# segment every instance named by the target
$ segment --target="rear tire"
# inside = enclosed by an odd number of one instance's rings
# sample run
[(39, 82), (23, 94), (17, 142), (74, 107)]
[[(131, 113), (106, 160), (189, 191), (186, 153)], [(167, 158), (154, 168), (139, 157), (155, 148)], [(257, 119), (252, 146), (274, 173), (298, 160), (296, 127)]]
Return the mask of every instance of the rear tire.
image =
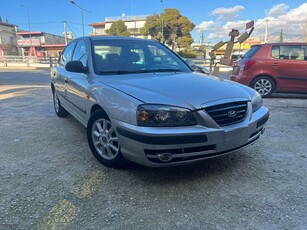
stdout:
[(273, 93), (275, 92), (276, 86), (274, 80), (272, 80), (272, 78), (265, 76), (260, 76), (256, 78), (251, 82), (250, 86), (254, 89), (263, 97), (268, 97)]
[(62, 106), (57, 94), (56, 91), (54, 91), (53, 96), (53, 102), (55, 111), (58, 117), (63, 118), (68, 116), (69, 114)]
[(103, 110), (96, 110), (91, 116), (88, 122), (87, 129), (87, 135), (88, 143), (93, 154), (98, 161), (104, 165), (110, 167), (115, 168), (119, 168), (123, 166), (126, 162), (121, 152), (121, 148), (119, 142), (115, 129), (110, 120), (104, 112)]

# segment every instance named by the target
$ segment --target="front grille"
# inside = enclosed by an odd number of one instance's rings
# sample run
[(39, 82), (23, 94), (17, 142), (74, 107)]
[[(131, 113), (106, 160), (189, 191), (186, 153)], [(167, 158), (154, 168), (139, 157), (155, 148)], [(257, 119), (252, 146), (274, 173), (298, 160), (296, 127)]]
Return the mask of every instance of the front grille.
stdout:
[(234, 102), (216, 105), (208, 107), (204, 109), (215, 121), (219, 126), (224, 126), (231, 125), (237, 123), (238, 123), (244, 120), (247, 110), (247, 102), (245, 101), (241, 101), (239, 102)]

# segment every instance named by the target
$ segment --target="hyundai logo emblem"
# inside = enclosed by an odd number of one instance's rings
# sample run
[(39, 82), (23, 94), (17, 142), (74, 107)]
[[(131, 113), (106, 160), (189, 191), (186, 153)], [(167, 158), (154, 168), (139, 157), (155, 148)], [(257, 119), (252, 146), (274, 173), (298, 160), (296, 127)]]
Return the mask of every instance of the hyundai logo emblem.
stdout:
[(232, 118), (236, 116), (236, 111), (235, 110), (231, 110), (227, 113), (228, 117)]

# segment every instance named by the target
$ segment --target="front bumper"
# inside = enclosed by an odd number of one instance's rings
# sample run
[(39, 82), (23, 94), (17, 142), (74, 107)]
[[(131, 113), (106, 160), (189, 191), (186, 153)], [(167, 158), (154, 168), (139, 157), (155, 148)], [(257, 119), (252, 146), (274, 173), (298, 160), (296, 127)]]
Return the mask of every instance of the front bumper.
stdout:
[(229, 153), (234, 152), (251, 144), (258, 139), (264, 130), (264, 126), (269, 117), (269, 112), (267, 108), (261, 107), (260, 109), (245, 119), (245, 121), (231, 126), (218, 128), (208, 128), (200, 125), (193, 127), (181, 127), (163, 128), (141, 127), (128, 124), (118, 121), (113, 121), (116, 125), (116, 129), (120, 144), (122, 153), (125, 158), (131, 161), (144, 165), (152, 167), (158, 167), (179, 165), (191, 163), (205, 159), (210, 158)]

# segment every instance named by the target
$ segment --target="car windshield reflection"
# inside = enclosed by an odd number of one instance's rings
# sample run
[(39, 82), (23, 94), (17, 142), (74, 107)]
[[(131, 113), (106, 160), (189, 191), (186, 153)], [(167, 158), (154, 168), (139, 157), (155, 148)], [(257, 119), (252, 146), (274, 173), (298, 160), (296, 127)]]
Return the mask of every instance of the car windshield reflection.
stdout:
[(115, 74), (113, 75), (122, 74), (154, 73), (161, 72), (191, 72), (191, 70), (179, 57), (164, 46), (157, 42), (144, 40), (145, 41), (135, 41), (125, 42), (118, 40), (109, 41), (109, 40), (97, 41), (93, 41), (93, 53), (94, 67), (96, 74), (102, 75)]

